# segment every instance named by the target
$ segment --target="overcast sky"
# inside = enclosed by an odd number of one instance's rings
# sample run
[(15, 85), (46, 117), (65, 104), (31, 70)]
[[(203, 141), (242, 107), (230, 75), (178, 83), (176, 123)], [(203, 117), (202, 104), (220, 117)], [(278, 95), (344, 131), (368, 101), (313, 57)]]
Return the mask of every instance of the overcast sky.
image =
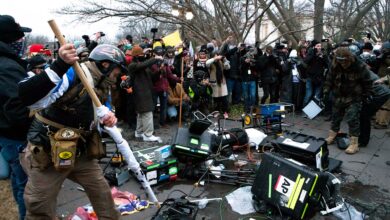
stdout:
[[(110, 38), (114, 39), (115, 35), (118, 31), (119, 20), (110, 18), (100, 22), (91, 24), (88, 24), (84, 22), (72, 22), (76, 18), (72, 16), (59, 15), (53, 12), (62, 7), (73, 3), (77, 4), (78, 0), (0, 0), (0, 14), (4, 15), (7, 14), (13, 16), (20, 25), (32, 28), (32, 34), (44, 35), (50, 37), (54, 36), (47, 22), (49, 19), (55, 19), (62, 32), (66, 36), (72, 36), (77, 37), (86, 34), (90, 35), (98, 31), (103, 31)], [(100, 0), (105, 1), (110, 2), (110, 0)]]

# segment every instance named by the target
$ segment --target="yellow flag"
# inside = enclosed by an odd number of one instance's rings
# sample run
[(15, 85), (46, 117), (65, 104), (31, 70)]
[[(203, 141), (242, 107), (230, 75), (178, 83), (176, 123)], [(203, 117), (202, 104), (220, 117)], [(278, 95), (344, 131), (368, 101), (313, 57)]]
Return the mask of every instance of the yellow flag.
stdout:
[[(173, 47), (177, 45), (178, 44), (182, 43), (182, 42), (179, 31), (177, 29), (176, 31), (162, 38), (165, 44), (165, 46), (173, 46)], [(159, 42), (155, 42), (153, 46), (154, 49), (157, 46), (161, 46), (161, 43)]]

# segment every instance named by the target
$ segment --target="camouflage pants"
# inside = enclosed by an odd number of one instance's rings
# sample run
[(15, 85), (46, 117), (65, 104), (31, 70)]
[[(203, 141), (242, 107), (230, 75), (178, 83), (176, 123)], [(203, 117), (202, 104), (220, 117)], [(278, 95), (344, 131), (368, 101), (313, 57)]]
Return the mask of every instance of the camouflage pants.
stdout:
[(358, 137), (360, 133), (360, 114), (362, 106), (363, 105), (359, 102), (345, 103), (338, 102), (336, 101), (333, 107), (332, 118), (331, 126), (331, 130), (338, 132), (340, 129), (340, 125), (345, 115), (345, 117), (346, 121), (349, 127), (349, 135), (352, 136)]

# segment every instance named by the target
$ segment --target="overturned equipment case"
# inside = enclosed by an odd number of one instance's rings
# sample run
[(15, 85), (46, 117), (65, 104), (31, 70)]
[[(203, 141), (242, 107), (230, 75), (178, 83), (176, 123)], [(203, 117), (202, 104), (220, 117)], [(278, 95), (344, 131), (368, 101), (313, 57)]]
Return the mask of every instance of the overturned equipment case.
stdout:
[(291, 159), (286, 159), (276, 154), (267, 152), (263, 155), (261, 164), (257, 172), (255, 180), (251, 190), (254, 196), (254, 199), (258, 201), (261, 200), (274, 207), (280, 208), (281, 211), (286, 214), (294, 217), (294, 219), (306, 219), (312, 215), (313, 215), (326, 184), (328, 176), (323, 173), (314, 171), (307, 166)]
[(317, 169), (321, 171), (328, 169), (329, 161), (329, 151), (325, 139), (312, 136), (300, 133), (286, 131), (282, 135), (272, 142), (276, 144), (276, 151), (294, 159), (309, 166)]
[(140, 166), (146, 177), (150, 185), (154, 185), (158, 184), (162, 182), (171, 181), (176, 181), (178, 171), (177, 160), (174, 156), (170, 156), (164, 159), (159, 160), (155, 154), (155, 150), (159, 148), (159, 146), (140, 150), (134, 152), (135, 157), (140, 164)]
[(195, 160), (205, 160), (210, 156), (211, 152), (212, 143), (214, 142), (215, 135), (210, 133), (206, 131), (211, 124), (210, 122), (203, 120), (196, 120), (192, 122), (189, 128), (178, 128), (178, 129), (173, 139), (172, 144), (173, 154), (179, 159), (184, 160), (188, 159)]

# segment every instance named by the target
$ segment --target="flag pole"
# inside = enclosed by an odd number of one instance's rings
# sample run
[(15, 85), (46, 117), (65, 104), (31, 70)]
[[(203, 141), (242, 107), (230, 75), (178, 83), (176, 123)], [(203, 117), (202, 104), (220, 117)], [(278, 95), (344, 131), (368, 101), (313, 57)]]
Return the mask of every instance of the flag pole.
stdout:
[[(181, 82), (182, 88), (180, 93), (180, 97), (179, 112), (179, 128), (181, 127), (182, 117), (182, 103), (183, 95), (183, 91), (184, 85), (183, 87), (184, 80)], [(183, 54), (182, 52), (181, 63), (181, 77), (180, 79), (185, 79), (183, 78), (184, 74), (184, 59)]]

